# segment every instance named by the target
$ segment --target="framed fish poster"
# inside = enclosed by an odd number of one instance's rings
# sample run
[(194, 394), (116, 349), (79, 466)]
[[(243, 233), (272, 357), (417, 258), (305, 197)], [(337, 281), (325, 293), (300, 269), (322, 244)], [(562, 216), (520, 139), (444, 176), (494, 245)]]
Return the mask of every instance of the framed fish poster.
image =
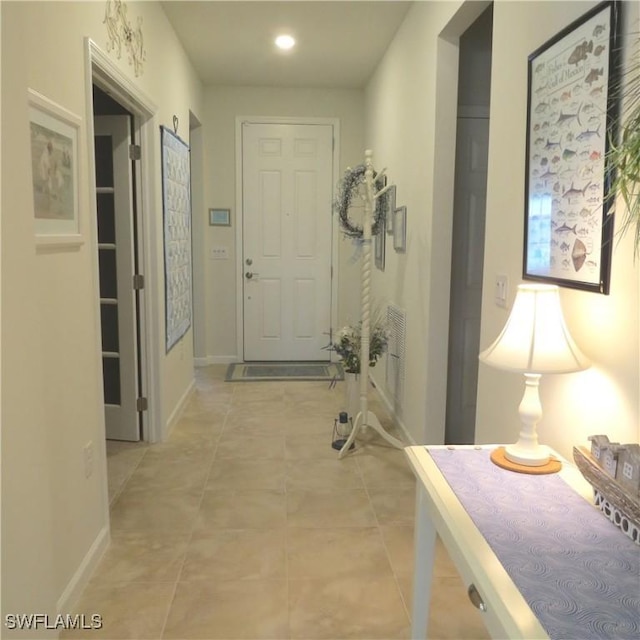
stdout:
[(524, 279), (550, 282), (567, 287), (608, 294), (613, 231), (612, 167), (608, 166), (609, 142), (615, 135), (618, 105), (612, 94), (619, 77), (620, 2), (607, 1), (596, 6), (530, 55), (528, 59), (528, 100), (525, 199)]

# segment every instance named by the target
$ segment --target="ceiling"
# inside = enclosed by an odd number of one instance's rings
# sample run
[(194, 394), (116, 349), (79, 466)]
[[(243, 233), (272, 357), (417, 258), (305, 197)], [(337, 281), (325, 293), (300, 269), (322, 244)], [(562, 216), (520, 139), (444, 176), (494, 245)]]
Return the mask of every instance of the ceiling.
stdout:
[[(205, 85), (358, 88), (364, 87), (397, 31), (411, 3), (398, 0), (323, 1), (303, 0), (285, 2), (230, 0), (191, 1), (184, 0), (161, 3), (197, 73)], [(280, 52), (273, 44), (274, 38), (284, 31), (296, 37), (297, 45), (289, 52)]]

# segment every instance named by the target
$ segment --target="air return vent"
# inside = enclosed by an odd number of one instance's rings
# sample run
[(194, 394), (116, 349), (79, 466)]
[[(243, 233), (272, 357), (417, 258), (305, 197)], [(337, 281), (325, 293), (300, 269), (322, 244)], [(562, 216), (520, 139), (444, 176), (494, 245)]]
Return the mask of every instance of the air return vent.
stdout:
[(406, 325), (406, 315), (405, 311), (393, 305), (389, 305), (387, 309), (387, 320), (389, 332), (389, 340), (387, 353), (386, 384), (387, 389), (396, 403), (402, 403), (404, 391), (405, 367), (405, 347)]

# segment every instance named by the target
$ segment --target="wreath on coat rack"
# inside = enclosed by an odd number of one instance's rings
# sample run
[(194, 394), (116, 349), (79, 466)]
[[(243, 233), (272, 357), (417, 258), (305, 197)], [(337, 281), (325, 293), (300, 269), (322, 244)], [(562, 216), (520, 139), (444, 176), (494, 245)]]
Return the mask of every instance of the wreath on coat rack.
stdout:
[[(334, 203), (334, 208), (338, 215), (341, 227), (346, 236), (353, 238), (363, 238), (363, 227), (352, 222), (348, 214), (354, 197), (365, 178), (366, 166), (362, 164), (352, 169), (347, 169), (339, 186), (338, 195)], [(385, 224), (387, 204), (387, 193), (377, 198), (372, 223), (372, 236), (376, 235)], [(385, 186), (386, 178), (382, 176), (375, 179), (375, 187), (378, 192)]]

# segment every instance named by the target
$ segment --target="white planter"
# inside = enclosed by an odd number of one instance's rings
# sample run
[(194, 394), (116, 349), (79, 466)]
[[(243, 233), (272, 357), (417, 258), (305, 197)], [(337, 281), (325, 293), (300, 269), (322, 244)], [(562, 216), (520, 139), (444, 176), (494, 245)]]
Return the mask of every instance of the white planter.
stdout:
[(360, 374), (345, 372), (345, 410), (353, 423), (355, 423), (356, 417), (360, 410)]

